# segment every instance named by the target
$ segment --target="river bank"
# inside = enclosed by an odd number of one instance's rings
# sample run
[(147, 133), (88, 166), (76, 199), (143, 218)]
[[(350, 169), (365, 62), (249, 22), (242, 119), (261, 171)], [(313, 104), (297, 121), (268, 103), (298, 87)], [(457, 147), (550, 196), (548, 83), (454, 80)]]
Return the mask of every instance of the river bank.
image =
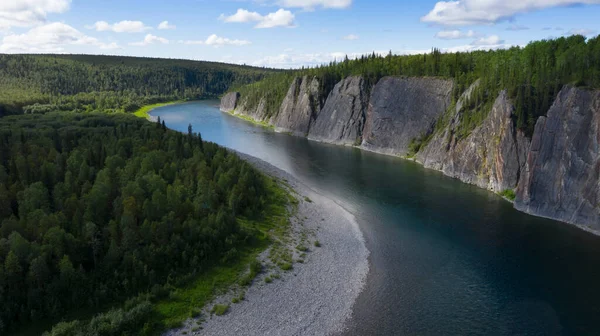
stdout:
[[(289, 238), (285, 243), (292, 252), (294, 261), (292, 268), (286, 271), (280, 270), (269, 262), (272, 247), (258, 257), (265, 266), (250, 288), (240, 296), (244, 298), (237, 303), (241, 293), (235, 289), (221, 296), (205, 308), (200, 318), (187, 320), (183, 328), (167, 332), (167, 336), (178, 335), (328, 335), (343, 331), (351, 315), (354, 303), (363, 288), (368, 271), (368, 252), (359, 228), (353, 216), (335, 201), (316, 192), (287, 173), (261, 160), (248, 155), (237, 153), (244, 159), (263, 172), (281, 180), (297, 193), (298, 204), (297, 211), (291, 221)], [(224, 315), (213, 314), (215, 307), (229, 307)]]

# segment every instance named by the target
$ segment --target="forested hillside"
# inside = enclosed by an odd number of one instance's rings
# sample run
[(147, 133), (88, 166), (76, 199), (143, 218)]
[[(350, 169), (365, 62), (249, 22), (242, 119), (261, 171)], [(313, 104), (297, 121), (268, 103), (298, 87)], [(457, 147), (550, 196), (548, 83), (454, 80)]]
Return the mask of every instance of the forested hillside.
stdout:
[(506, 89), (509, 95), (515, 102), (518, 127), (531, 135), (536, 117), (546, 113), (557, 93), (566, 84), (574, 84), (578, 86), (600, 87), (600, 37), (587, 40), (582, 36), (532, 42), (523, 48), (517, 47), (505, 50), (479, 51), (464, 53), (443, 53), (435, 49), (430, 54), (399, 56), (390, 54), (386, 56), (367, 55), (355, 60), (344, 60), (319, 67), (275, 74), (260, 82), (236, 88), (244, 99), (246, 108), (255, 109), (263, 98), (269, 115), (276, 114), (294, 78), (302, 75), (315, 76), (320, 84), (320, 96), (324, 101), (335, 85), (343, 78), (353, 75), (361, 75), (365, 80), (369, 89), (385, 76), (436, 76), (453, 79), (455, 83), (453, 96), (455, 101), (475, 80), (481, 79), (481, 83), (475, 91), (465, 109), (473, 120), (463, 120), (472, 127), (482, 120), (501, 90)]
[[(50, 113), (43, 115), (8, 116), (0, 119), (0, 303), (0, 335), (21, 327), (59, 318), (74, 310), (88, 309), (95, 310), (144, 292), (156, 297), (169, 293), (168, 287), (203, 272), (212, 264), (226, 262), (237, 257), (243, 247), (253, 241), (258, 232), (255, 228), (240, 225), (235, 217), (258, 218), (268, 202), (272, 182), (235, 155), (212, 143), (205, 142), (190, 129), (188, 135), (168, 130), (163, 123), (154, 123), (126, 114), (111, 115), (101, 114)], [(62, 325), (53, 335), (103, 335), (140, 334), (142, 326), (137, 324), (147, 320), (151, 310), (150, 301), (139, 300), (92, 321), (93, 333), (78, 323)]]
[(133, 111), (144, 105), (165, 101), (216, 97), (225, 92), (233, 85), (247, 84), (258, 80), (274, 70), (210, 62), (126, 57), (78, 55), (0, 55), (0, 116), (4, 115), (26, 113), (43, 113), (60, 110), (67, 111)]

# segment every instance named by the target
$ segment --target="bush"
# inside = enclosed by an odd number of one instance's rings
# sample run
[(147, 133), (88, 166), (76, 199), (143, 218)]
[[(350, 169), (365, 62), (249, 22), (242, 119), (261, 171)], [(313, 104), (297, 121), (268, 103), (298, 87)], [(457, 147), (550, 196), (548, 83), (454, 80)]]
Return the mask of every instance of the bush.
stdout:
[(221, 316), (227, 313), (230, 307), (229, 305), (217, 304), (211, 309), (211, 313), (217, 315), (217, 316)]
[(500, 193), (501, 196), (511, 201), (514, 201), (516, 197), (516, 194), (514, 190), (512, 189), (506, 189)]

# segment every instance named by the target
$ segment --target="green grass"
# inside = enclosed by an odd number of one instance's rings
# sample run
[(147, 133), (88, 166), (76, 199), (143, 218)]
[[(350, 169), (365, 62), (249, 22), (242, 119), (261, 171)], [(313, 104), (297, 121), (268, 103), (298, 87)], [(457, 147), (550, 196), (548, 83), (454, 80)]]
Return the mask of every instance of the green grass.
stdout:
[(236, 111), (232, 111), (234, 112), (225, 112), (235, 117), (242, 119), (251, 123), (265, 128), (274, 129), (274, 126), (266, 122), (262, 121), (258, 121), (246, 115), (244, 115), (240, 113), (236, 113)]
[(221, 316), (227, 313), (230, 307), (229, 305), (217, 304), (211, 309), (211, 313), (217, 315), (217, 316)]
[(499, 195), (511, 201), (514, 201), (516, 197), (516, 193), (515, 192), (513, 189), (506, 189), (499, 193)]
[(142, 107), (136, 111), (134, 113), (135, 116), (142, 118), (149, 119), (150, 115), (149, 116), (149, 112), (156, 108), (175, 104), (183, 102), (184, 101), (172, 101), (174, 102), (156, 103), (158, 104), (147, 105)]
[(314, 246), (317, 247), (321, 247), (321, 244), (319, 240), (317, 240), (314, 242)]

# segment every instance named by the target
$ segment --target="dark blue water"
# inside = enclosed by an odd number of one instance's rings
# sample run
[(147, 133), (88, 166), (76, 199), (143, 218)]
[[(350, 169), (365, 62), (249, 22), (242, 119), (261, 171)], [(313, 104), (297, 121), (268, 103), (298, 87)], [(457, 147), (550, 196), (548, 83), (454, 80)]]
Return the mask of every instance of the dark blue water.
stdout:
[(357, 300), (347, 335), (600, 335), (600, 238), (559, 222), (533, 217), (514, 210), (510, 204), (494, 194), (452, 179), (408, 161), (349, 148), (311, 142), (305, 139), (279, 134), (219, 112), (215, 100), (162, 107), (151, 113), (162, 118), (170, 128), (186, 132), (189, 124), (206, 139), (260, 158), (294, 175), (312, 187), (338, 200), (357, 217), (370, 251), (370, 272), (365, 289)]

